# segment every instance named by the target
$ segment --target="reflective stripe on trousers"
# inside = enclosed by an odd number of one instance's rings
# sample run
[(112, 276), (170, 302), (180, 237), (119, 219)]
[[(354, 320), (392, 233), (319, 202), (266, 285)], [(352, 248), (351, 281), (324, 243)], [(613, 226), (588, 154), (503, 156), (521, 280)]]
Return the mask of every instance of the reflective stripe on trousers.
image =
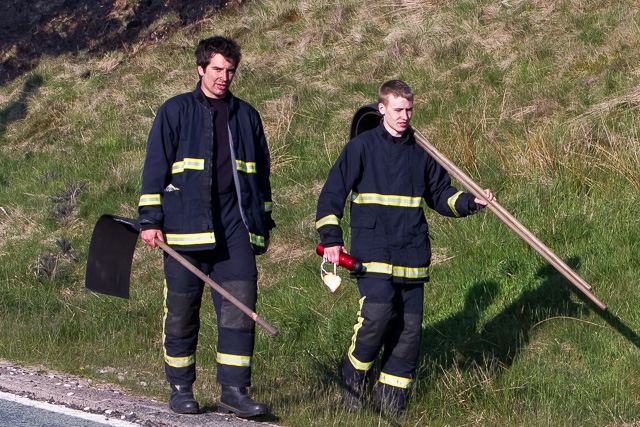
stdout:
[(392, 387), (409, 388), (415, 373), (420, 343), (423, 309), (424, 285), (398, 285), (389, 280), (363, 278), (358, 280), (358, 286), (362, 297), (352, 340), (343, 368), (343, 372), (347, 385), (359, 388), (365, 380), (379, 352), (384, 348), (381, 360), (381, 373), (379, 381)]

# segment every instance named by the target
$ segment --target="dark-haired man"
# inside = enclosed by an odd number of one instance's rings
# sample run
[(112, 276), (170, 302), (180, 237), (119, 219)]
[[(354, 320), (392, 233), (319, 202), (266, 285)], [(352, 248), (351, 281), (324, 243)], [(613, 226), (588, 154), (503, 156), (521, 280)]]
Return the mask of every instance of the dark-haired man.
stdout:
[[(195, 52), (199, 81), (193, 92), (181, 94), (166, 101), (158, 111), (148, 139), (139, 206), (139, 222), (142, 228), (141, 239), (154, 248), (156, 238), (164, 241), (252, 310), (255, 310), (257, 295), (257, 271), (255, 255), (267, 251), (270, 230), (276, 225), (271, 218), (270, 157), (259, 113), (249, 104), (234, 96), (229, 90), (241, 57), (240, 46), (230, 38), (216, 36), (200, 41)], [(165, 372), (171, 388), (170, 408), (177, 413), (198, 413), (199, 406), (193, 395), (192, 386), (196, 378), (196, 350), (200, 323), (199, 314), (204, 286), (203, 282), (170, 256), (164, 254), (165, 285), (165, 309), (163, 333)], [(254, 347), (255, 329), (254, 321), (212, 289), (212, 296), (217, 316), (218, 335), (217, 356), (217, 380), (222, 386), (219, 409), (224, 412), (232, 412), (241, 417), (251, 417), (268, 413), (265, 404), (252, 401), (245, 388), (251, 384), (251, 361)]]
[[(364, 398), (365, 381), (378, 354), (382, 348), (381, 370), (376, 389), (376, 400), (382, 409), (398, 416), (403, 413), (408, 393), (415, 374), (420, 344), (423, 309), (424, 283), (428, 281), (431, 255), (427, 224), (423, 209), (424, 203), (444, 216), (461, 217), (479, 212), (487, 202), (453, 188), (448, 174), (431, 156), (416, 143), (410, 123), (413, 110), (413, 92), (407, 84), (398, 80), (390, 80), (381, 85), (378, 94), (378, 109), (383, 118), (378, 126), (355, 137), (347, 143), (331, 170), (319, 197), (316, 216), (316, 226), (328, 261), (338, 263), (340, 253), (345, 251), (340, 223), (347, 198), (350, 194), (351, 254), (363, 263), (364, 269), (353, 276), (357, 278), (360, 295), (360, 308), (351, 343), (343, 368), (346, 387), (343, 400), (348, 410), (359, 410)], [(485, 190), (488, 200), (495, 200), (490, 190)]]

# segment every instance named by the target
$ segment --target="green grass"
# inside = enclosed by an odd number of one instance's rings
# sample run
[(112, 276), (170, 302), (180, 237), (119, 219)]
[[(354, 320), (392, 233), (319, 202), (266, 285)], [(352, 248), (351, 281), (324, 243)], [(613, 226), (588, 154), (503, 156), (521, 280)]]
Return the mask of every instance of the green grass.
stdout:
[[(274, 216), (277, 223), (269, 252), (259, 258), (260, 277), (259, 314), (281, 332), (276, 338), (259, 328), (254, 361), (254, 396), (268, 403), (273, 414), (269, 421), (286, 426), (624, 426), (640, 424), (638, 279), (640, 228), (637, 214), (639, 175), (640, 42), (637, 7), (626, 1), (497, 2), (481, 0), (459, 2), (257, 1), (228, 5), (218, 15), (189, 26), (176, 27), (157, 43), (137, 42), (100, 54), (85, 51), (42, 58), (38, 67), (0, 88), (0, 357), (118, 383), (136, 393), (167, 400), (162, 361), (161, 329), (163, 273), (160, 252), (139, 244), (133, 260), (131, 299), (125, 300), (89, 293), (84, 288), (84, 271), (92, 228), (102, 212), (135, 217), (147, 135), (157, 108), (170, 96), (193, 89), (196, 76), (192, 55), (198, 40), (218, 32), (236, 37), (243, 48), (243, 59), (232, 91), (256, 106), (262, 115), (273, 158)], [(427, 211), (434, 253), (432, 280), (427, 286), (419, 368), (407, 417), (399, 421), (381, 417), (371, 409), (353, 415), (342, 410), (340, 369), (350, 338), (359, 298), (355, 284), (344, 272), (341, 292), (331, 295), (320, 281), (314, 216), (317, 197), (328, 171), (346, 141), (352, 115), (361, 106), (375, 101), (378, 84), (392, 77), (406, 80), (417, 93), (413, 126), (482, 186), (493, 188), (501, 204), (589, 283), (610, 311), (602, 313), (491, 212), (456, 221)], [(204, 406), (216, 406), (219, 390), (215, 382), (215, 317), (210, 299), (204, 298), (196, 396)], [(160, 19), (142, 34), (178, 19), (173, 14)], [(62, 239), (71, 244), (71, 253), (60, 249)]]

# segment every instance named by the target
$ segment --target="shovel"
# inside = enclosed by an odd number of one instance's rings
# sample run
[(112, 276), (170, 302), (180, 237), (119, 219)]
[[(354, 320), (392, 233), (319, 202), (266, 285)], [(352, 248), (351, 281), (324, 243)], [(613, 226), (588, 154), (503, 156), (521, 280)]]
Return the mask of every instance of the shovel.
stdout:
[[(137, 220), (108, 214), (103, 214), (95, 225), (90, 244), (85, 277), (85, 287), (89, 290), (108, 295), (129, 298), (131, 268), (133, 255), (139, 234), (141, 230)], [(213, 289), (267, 330), (273, 336), (277, 335), (278, 331), (245, 305), (215, 282), (165, 243), (156, 238), (155, 243)]]

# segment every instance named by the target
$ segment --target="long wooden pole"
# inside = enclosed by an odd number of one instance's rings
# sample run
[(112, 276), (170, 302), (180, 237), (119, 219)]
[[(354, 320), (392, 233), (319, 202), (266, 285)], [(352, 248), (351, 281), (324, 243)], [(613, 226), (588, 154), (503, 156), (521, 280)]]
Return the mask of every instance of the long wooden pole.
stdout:
[(486, 197), (483, 189), (478, 185), (444, 155), (428, 142), (426, 138), (421, 135), (416, 131), (415, 136), (416, 142), (424, 149), (454, 177), (472, 193), (478, 198), (487, 201), (487, 207), (534, 249), (541, 255), (583, 293), (603, 311), (607, 310), (607, 306), (592, 293), (592, 287), (566, 264), (523, 225), (496, 201), (489, 201)]
[(155, 243), (171, 256), (179, 262), (186, 268), (205, 282), (212, 288), (254, 320), (257, 323), (264, 327), (268, 332), (274, 336), (278, 335), (278, 331), (253, 311), (236, 298), (197, 268), (168, 245), (157, 238), (155, 238)]

